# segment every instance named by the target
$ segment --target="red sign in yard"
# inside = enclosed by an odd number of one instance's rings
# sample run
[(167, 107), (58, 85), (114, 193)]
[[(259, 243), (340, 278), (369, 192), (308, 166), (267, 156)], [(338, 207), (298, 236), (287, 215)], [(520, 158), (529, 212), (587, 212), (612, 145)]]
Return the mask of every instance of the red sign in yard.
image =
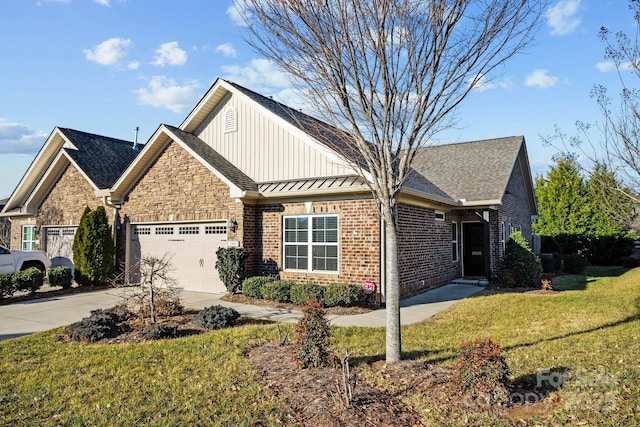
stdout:
[(371, 281), (367, 280), (363, 282), (363, 290), (365, 294), (369, 295), (375, 292), (375, 283)]

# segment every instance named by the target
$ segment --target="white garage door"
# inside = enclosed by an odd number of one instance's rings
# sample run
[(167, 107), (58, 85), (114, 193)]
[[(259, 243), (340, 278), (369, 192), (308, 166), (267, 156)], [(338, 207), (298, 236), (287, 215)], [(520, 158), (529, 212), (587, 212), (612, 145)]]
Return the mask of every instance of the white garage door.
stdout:
[(73, 268), (73, 253), (72, 249), (76, 227), (46, 227), (46, 245), (45, 249), (52, 262), (52, 267), (63, 266), (68, 266)]
[(155, 224), (132, 224), (130, 248), (131, 254), (130, 262), (135, 266), (142, 256), (149, 255), (161, 258), (166, 255), (170, 257), (173, 270), (171, 274), (177, 281), (179, 286), (189, 291), (213, 293), (224, 293), (226, 289), (219, 276), (215, 267), (217, 249), (227, 245), (227, 227), (226, 222), (218, 223), (176, 224), (169, 223)]

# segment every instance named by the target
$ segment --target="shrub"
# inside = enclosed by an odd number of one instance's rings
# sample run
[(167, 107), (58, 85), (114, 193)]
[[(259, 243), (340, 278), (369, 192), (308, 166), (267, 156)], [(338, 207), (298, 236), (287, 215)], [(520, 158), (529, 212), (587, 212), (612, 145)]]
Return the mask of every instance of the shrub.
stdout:
[(47, 272), (48, 279), (51, 286), (60, 286), (65, 289), (71, 288), (73, 281), (73, 275), (70, 267), (64, 266), (60, 266), (49, 269)]
[(245, 261), (248, 255), (244, 248), (227, 247), (229, 248), (220, 247), (216, 252), (217, 258), (215, 266), (219, 273), (220, 278), (225, 285), (229, 293), (236, 293), (239, 289), (243, 281), (245, 274)]
[(539, 287), (543, 290), (553, 290), (554, 285), (553, 278), (550, 274), (542, 274), (541, 279), (541, 287)]
[(542, 267), (542, 272), (545, 273), (551, 273), (557, 271), (556, 266), (556, 257), (552, 254), (548, 253), (544, 253), (539, 255), (540, 262)]
[(623, 234), (621, 235), (592, 236), (587, 239), (586, 246), (586, 256), (590, 264), (595, 265), (615, 265), (621, 259), (632, 254), (635, 242), (635, 235), (631, 234)]
[(8, 298), (12, 296), (15, 290), (15, 287), (13, 279), (8, 273), (4, 275), (0, 275), (0, 298)]
[(153, 323), (146, 326), (141, 333), (143, 338), (147, 340), (156, 340), (160, 339), (173, 338), (177, 337), (178, 333), (178, 324), (171, 322), (165, 323)]
[(323, 298), (324, 291), (323, 287), (317, 284), (311, 283), (305, 283), (303, 284), (295, 284), (291, 286), (290, 291), (290, 299), (293, 304), (300, 305), (304, 305), (309, 298), (322, 302)]
[(631, 257), (624, 257), (620, 262), (620, 263), (622, 267), (630, 269), (640, 267), (640, 259)]
[(266, 299), (275, 301), (280, 302), (290, 302), (290, 290), (294, 283), (287, 281), (276, 280), (276, 281), (269, 282), (263, 285), (262, 290), (262, 297)]
[(327, 307), (342, 306), (351, 306), (360, 304), (365, 301), (365, 295), (362, 286), (346, 284), (330, 284), (325, 287), (323, 301)]
[(582, 274), (586, 268), (587, 264), (587, 260), (583, 255), (579, 254), (573, 254), (569, 255), (565, 255), (563, 258), (563, 268), (565, 273), (574, 274)]
[(74, 238), (73, 247), (73, 259), (75, 267), (75, 281), (83, 285), (105, 285), (112, 279), (115, 267), (115, 247), (111, 228), (104, 206), (98, 206), (94, 211), (87, 207), (84, 211)]
[(538, 287), (540, 282), (540, 276), (542, 272), (542, 267), (539, 259), (533, 252), (520, 232), (515, 232), (510, 235), (509, 240), (506, 245), (505, 252), (501, 265), (501, 270), (500, 281), (504, 286), (511, 287)]
[(294, 361), (299, 368), (319, 367), (329, 365), (331, 361), (331, 356), (328, 350), (330, 339), (330, 330), (329, 323), (324, 314), (321, 303), (313, 299), (309, 299), (303, 308), (303, 316), (297, 323), (294, 329)]
[[(176, 316), (182, 314), (184, 310), (184, 308), (178, 295), (164, 295), (161, 293), (155, 295), (154, 302), (154, 316), (163, 317), (167, 317)], [(132, 303), (138, 308), (136, 314), (141, 318), (151, 317), (151, 304), (147, 301), (143, 301), (137, 300)]]
[(11, 275), (14, 285), (14, 286), (17, 291), (23, 291), (34, 292), (41, 288), (44, 282), (44, 273), (36, 267), (31, 267), (27, 269), (13, 274)]
[(194, 317), (194, 321), (199, 325), (208, 329), (221, 329), (233, 325), (240, 315), (235, 309), (221, 306), (221, 305), (210, 306), (202, 310)]
[(73, 341), (80, 341), (93, 343), (105, 338), (110, 338), (116, 336), (120, 331), (117, 323), (120, 319), (119, 315), (113, 310), (102, 310), (98, 309), (91, 312), (90, 316), (70, 325), (66, 331), (66, 336)]
[(495, 340), (488, 338), (462, 343), (459, 348), (458, 361), (459, 383), (461, 389), (475, 396), (488, 400), (489, 404), (494, 405), (508, 401), (509, 394), (507, 389), (509, 370), (500, 348)]
[(276, 280), (275, 278), (268, 276), (254, 276), (244, 280), (242, 286), (242, 293), (247, 297), (260, 299), (263, 298), (262, 293), (262, 288), (265, 284)]

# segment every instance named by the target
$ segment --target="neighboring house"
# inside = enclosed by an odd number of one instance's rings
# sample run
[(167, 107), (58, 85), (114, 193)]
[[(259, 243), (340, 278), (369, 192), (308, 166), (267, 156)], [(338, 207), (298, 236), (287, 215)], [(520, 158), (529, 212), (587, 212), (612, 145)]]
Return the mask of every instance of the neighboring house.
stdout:
[[(9, 218), (4, 217), (0, 217), (0, 244), (8, 248), (10, 239), (11, 224)], [(2, 211), (8, 200), (8, 199), (0, 199), (0, 212)]]
[[(135, 266), (142, 255), (172, 256), (175, 276), (185, 289), (206, 292), (224, 292), (215, 267), (217, 248), (225, 246), (242, 246), (250, 253), (247, 265), (250, 274), (279, 274), (281, 278), (302, 282), (312, 281), (323, 284), (341, 282), (361, 284), (367, 279), (377, 284), (378, 297), (384, 302), (384, 267), (385, 241), (379, 209), (364, 179), (356, 173), (344, 132), (231, 82), (218, 79), (180, 126), (161, 125), (136, 157), (107, 188), (93, 192), (92, 202), (110, 206), (117, 225), (117, 255), (120, 263), (135, 271)], [(496, 273), (509, 233), (517, 228), (530, 240), (532, 215), (537, 214), (524, 137), (511, 137), (490, 140), (425, 148), (418, 152), (412, 173), (399, 197), (398, 224), (402, 296), (410, 295), (459, 277), (488, 277)], [(44, 188), (38, 198), (31, 195), (41, 187), (28, 171), (15, 193), (22, 195), (8, 210), (27, 205), (39, 220), (50, 197)], [(27, 179), (32, 191), (18, 191)]]
[(10, 217), (12, 221), (11, 240), (11, 247), (15, 249), (44, 249), (52, 259), (52, 265), (71, 265), (73, 238), (81, 216), (87, 206), (93, 209), (100, 205), (104, 205), (117, 228), (117, 210), (107, 203), (108, 190), (137, 154), (131, 142), (78, 131), (70, 129), (56, 127), (46, 141), (2, 210), (1, 217)]

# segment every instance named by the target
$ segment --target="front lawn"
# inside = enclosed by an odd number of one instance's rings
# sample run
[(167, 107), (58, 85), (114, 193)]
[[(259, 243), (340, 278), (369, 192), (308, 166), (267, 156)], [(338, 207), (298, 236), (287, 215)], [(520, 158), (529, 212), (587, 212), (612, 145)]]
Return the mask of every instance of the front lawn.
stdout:
[[(421, 414), (425, 425), (610, 425), (640, 425), (640, 323), (635, 299), (640, 295), (640, 268), (624, 273), (618, 269), (591, 269), (588, 276), (566, 276), (556, 279), (556, 288), (563, 291), (550, 295), (519, 293), (486, 293), (460, 302), (431, 319), (403, 328), (403, 358), (445, 365), (453, 364), (459, 342), (486, 337), (495, 338), (501, 346), (516, 384), (536, 385), (538, 370), (550, 370), (546, 375), (560, 375), (566, 380), (546, 412), (515, 418), (498, 418), (492, 415), (465, 411), (455, 406), (443, 407), (429, 400), (429, 395), (406, 390), (394, 391)], [(259, 382), (245, 355), (246, 346), (277, 338), (276, 327), (257, 323), (168, 341), (118, 345), (89, 345), (59, 341), (61, 329), (0, 343), (0, 425), (278, 425), (289, 418), (285, 403)], [(353, 364), (360, 368), (362, 380), (385, 386), (385, 382), (371, 363), (383, 358), (385, 331), (380, 328), (333, 328), (333, 347), (340, 354), (345, 347), (351, 351)]]

